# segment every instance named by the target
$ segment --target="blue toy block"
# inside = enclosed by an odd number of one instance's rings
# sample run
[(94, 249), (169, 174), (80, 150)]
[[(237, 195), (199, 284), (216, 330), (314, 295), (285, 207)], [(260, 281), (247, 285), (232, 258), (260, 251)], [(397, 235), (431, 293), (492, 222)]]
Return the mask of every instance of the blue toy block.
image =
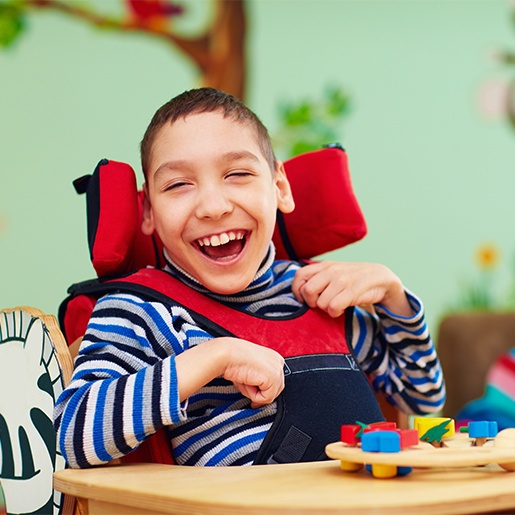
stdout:
[(474, 438), (493, 438), (497, 435), (498, 431), (497, 421), (472, 421), (468, 423), (468, 429), (469, 437)]
[(361, 439), (362, 451), (367, 452), (382, 452), (389, 453), (400, 452), (401, 449), (400, 436), (397, 432), (391, 431), (371, 431), (363, 434)]
[(375, 432), (363, 433), (361, 440), (361, 447), (363, 452), (379, 452), (379, 431), (373, 431)]
[(397, 476), (403, 476), (407, 475), (412, 472), (412, 467), (403, 466), (399, 466), (398, 468), (397, 466)]
[[(362, 451), (367, 452), (374, 452), (393, 453), (401, 451), (401, 435), (396, 431), (378, 430), (364, 433), (361, 438)], [(374, 477), (381, 478), (388, 478), (398, 476), (398, 467), (389, 465), (383, 465), (379, 464), (369, 465), (367, 463), (366, 468)], [(403, 475), (409, 473), (407, 469)]]

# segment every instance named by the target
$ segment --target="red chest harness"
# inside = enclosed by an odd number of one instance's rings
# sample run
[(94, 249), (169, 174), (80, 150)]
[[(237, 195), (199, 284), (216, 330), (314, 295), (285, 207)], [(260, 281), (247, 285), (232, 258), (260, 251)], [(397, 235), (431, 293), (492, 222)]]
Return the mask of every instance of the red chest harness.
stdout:
[[(110, 292), (123, 292), (134, 293), (154, 301), (186, 307), (198, 326), (214, 336), (236, 336), (273, 349), (285, 357), (285, 388), (277, 400), (278, 414), (258, 453), (255, 464), (325, 460), (324, 446), (339, 439), (340, 425), (358, 422), (370, 423), (384, 420), (375, 395), (365, 375), (360, 368), (350, 347), (352, 324), (352, 308), (336, 320), (320, 310), (306, 308), (291, 316), (276, 318), (264, 318), (243, 312), (218, 302), (192, 289), (165, 272), (153, 269), (143, 269), (122, 278), (80, 284), (71, 288), (71, 298), (84, 294), (96, 296)], [(171, 461), (162, 448), (163, 443), (151, 443), (150, 460), (167, 463)], [(136, 460), (137, 455), (128, 457), (130, 461)], [(140, 455), (136, 461), (143, 461)]]

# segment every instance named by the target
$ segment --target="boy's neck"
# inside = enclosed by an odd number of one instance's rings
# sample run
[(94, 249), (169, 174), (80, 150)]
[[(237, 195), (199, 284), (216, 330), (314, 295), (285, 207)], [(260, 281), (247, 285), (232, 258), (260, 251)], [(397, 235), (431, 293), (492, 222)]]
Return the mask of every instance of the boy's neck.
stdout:
[[(212, 292), (172, 260), (165, 249), (164, 252), (164, 257), (166, 265), (164, 269), (181, 280), (194, 289), (213, 296), (223, 297), (225, 299), (233, 296), (220, 296)], [(255, 289), (252, 287), (259, 287), (260, 289), (272, 280), (272, 277), (266, 279), (264, 276), (269, 273), (274, 262), (275, 258), (275, 246), (271, 243), (265, 257), (251, 283), (243, 290), (234, 296), (238, 296), (243, 292)]]

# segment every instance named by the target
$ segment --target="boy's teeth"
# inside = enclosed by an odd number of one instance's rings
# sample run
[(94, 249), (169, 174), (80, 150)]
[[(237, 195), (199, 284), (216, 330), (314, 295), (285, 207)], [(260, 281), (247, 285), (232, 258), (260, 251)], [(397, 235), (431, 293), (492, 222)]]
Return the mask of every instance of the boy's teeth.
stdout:
[(228, 233), (224, 232), (219, 235), (214, 235), (210, 237), (206, 237), (198, 240), (199, 246), (218, 246), (223, 245), (229, 242), (234, 240), (243, 238), (244, 233), (240, 231), (236, 233), (232, 231)]

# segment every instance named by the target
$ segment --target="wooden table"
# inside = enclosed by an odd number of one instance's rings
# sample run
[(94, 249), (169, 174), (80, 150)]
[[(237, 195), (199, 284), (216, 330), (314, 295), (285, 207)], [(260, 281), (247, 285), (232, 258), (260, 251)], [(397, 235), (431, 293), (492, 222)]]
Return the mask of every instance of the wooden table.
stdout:
[(374, 479), (365, 471), (352, 474), (341, 472), (338, 460), (316, 463), (243, 467), (185, 467), (151, 464), (115, 465), (82, 470), (63, 470), (54, 474), (54, 487), (65, 493), (87, 499), (89, 515), (166, 513), (180, 515), (214, 515), (335, 514), (339, 513), (356, 514), (461, 514), (484, 513), (506, 510), (515, 514), (515, 472), (506, 472), (496, 465), (455, 469), (416, 469), (408, 476), (390, 479)]

